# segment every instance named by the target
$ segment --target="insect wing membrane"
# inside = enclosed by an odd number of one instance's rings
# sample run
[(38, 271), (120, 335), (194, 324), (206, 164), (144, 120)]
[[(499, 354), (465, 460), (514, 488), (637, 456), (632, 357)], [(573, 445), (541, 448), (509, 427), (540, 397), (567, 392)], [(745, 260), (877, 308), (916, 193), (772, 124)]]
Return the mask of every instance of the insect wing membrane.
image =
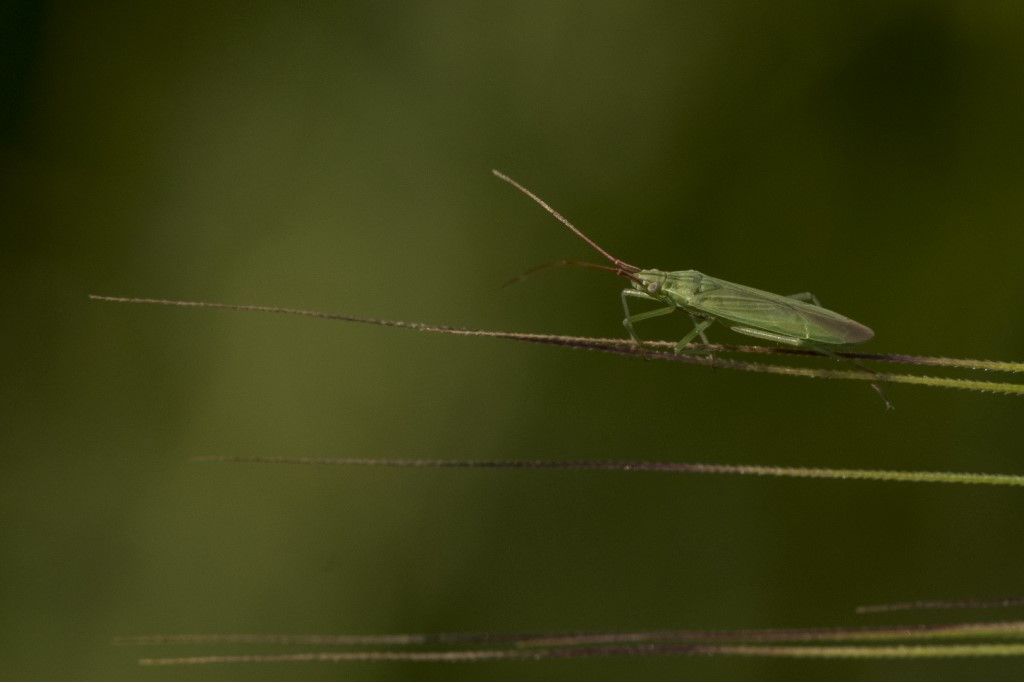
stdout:
[(695, 308), (720, 318), (748, 326), (784, 335), (830, 344), (858, 343), (871, 338), (874, 334), (870, 329), (842, 315), (815, 305), (765, 291), (705, 276), (700, 289), (692, 303)]

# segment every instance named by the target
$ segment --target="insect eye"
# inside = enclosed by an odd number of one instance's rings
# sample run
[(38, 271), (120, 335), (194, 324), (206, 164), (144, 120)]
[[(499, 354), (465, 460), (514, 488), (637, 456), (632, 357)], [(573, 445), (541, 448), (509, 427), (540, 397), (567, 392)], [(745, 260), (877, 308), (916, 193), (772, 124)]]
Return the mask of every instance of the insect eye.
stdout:
[(647, 286), (648, 292), (652, 294), (657, 294), (661, 288), (660, 283), (656, 282), (650, 282)]

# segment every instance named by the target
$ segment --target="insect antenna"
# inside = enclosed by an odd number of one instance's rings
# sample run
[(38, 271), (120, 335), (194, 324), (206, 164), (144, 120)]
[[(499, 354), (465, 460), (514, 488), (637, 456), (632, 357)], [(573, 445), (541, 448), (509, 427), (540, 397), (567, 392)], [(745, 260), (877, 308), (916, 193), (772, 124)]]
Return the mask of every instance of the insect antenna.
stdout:
[(576, 267), (593, 269), (605, 271), (637, 281), (637, 280), (632, 274), (621, 269), (593, 263), (566, 259), (562, 259), (554, 261), (547, 262), (528, 269), (510, 279), (503, 284), (502, 289), (518, 283), (524, 279), (537, 273), (548, 269), (562, 267)]
[(508, 176), (497, 170), (492, 169), (492, 173), (498, 178), (508, 183), (535, 202), (599, 253), (615, 265), (623, 274), (636, 272), (640, 269), (615, 257), (605, 250), (575, 226), (536, 194)]

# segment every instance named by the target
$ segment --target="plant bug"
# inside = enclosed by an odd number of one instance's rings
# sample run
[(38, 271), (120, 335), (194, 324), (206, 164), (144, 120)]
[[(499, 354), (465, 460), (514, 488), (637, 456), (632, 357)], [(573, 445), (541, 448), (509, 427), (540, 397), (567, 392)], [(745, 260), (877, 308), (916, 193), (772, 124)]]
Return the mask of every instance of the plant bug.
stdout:
[[(809, 292), (785, 296), (719, 279), (694, 270), (667, 271), (656, 269), (641, 269), (610, 254), (533, 192), (500, 171), (492, 170), (493, 174), (530, 198), (609, 261), (613, 266), (574, 261), (559, 261), (532, 269), (529, 273), (551, 266), (574, 266), (605, 270), (630, 280), (631, 286), (621, 291), (621, 300), (625, 316), (623, 324), (631, 339), (641, 345), (633, 324), (680, 310), (687, 312), (695, 327), (676, 344), (675, 353), (685, 353), (689, 344), (698, 337), (708, 345), (705, 330), (716, 321), (721, 321), (736, 333), (791, 346), (811, 349), (839, 360), (832, 347), (863, 343), (875, 335), (869, 327), (821, 306), (817, 298)], [(630, 298), (663, 304), (659, 308), (636, 314), (631, 313), (629, 305)], [(872, 384), (889, 408), (893, 407), (878, 384)], [(856, 366), (871, 371), (855, 361)]]

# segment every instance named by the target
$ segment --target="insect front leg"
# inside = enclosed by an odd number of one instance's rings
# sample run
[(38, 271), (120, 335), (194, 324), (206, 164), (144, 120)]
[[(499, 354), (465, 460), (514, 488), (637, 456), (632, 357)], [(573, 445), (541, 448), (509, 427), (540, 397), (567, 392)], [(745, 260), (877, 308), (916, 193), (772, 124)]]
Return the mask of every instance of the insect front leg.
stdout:
[(623, 324), (630, 337), (638, 346), (642, 346), (642, 342), (636, 334), (633, 323), (652, 318), (667, 315), (675, 311), (676, 306), (668, 306), (637, 314), (631, 314), (628, 302), (628, 298), (636, 298), (651, 301), (659, 301), (643, 293), (632, 289), (624, 289), (621, 293), (621, 299), (625, 316)]
[(800, 292), (802, 293), (793, 294), (786, 296), (789, 298), (801, 301), (812, 303), (816, 306), (821, 307), (821, 304), (817, 297), (811, 292)]

